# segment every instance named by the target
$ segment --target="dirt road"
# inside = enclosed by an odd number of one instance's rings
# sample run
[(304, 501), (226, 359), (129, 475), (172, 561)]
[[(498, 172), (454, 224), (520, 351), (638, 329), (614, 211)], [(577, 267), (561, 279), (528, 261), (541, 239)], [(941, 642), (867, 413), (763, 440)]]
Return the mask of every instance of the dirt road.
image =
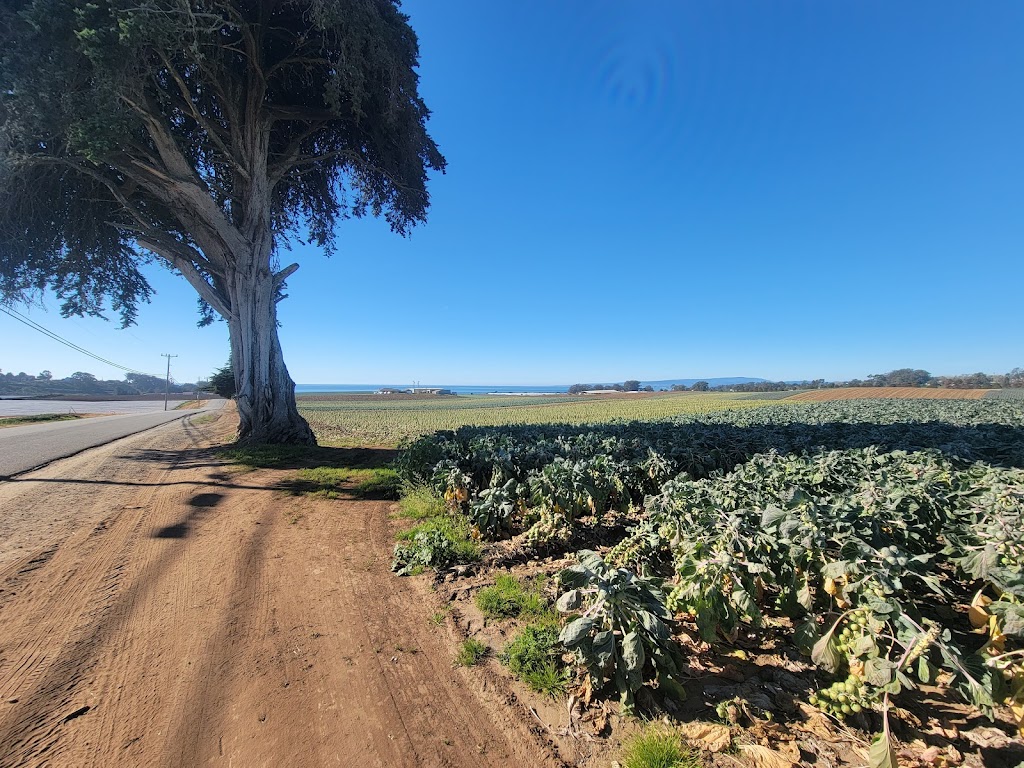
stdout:
[(476, 670), (454, 669), (447, 631), (427, 621), (434, 608), (425, 586), (388, 573), (391, 540), (390, 502), (326, 500), (287, 496), (274, 488), (285, 473), (269, 470), (241, 473), (222, 464), (208, 449), (226, 441), (232, 431), (230, 412), (211, 424), (190, 418), (86, 452), (0, 485), (0, 766), (528, 766), (558, 765), (525, 720), (479, 691)]

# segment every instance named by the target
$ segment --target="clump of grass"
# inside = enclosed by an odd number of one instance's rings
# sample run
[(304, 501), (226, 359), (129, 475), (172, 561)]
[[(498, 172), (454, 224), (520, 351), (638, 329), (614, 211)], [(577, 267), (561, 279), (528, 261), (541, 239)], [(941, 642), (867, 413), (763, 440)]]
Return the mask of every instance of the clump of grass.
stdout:
[(471, 667), (480, 662), (487, 654), (489, 649), (486, 645), (473, 638), (467, 638), (461, 645), (456, 658), (456, 663), (461, 666)]
[(290, 465), (303, 461), (310, 455), (312, 449), (307, 446), (269, 444), (271, 445), (260, 445), (238, 446), (221, 451), (220, 455), (228, 461), (251, 469), (262, 468), (273, 468)]
[(526, 625), (504, 649), (499, 658), (515, 677), (525, 683), (532, 691), (554, 697), (565, 694), (567, 682), (566, 670), (561, 667), (560, 660), (559, 626), (556, 618), (552, 615), (539, 621)]
[(65, 413), (63, 414), (47, 414), (31, 415), (8, 417), (0, 418), (0, 427), (9, 426), (15, 426), (27, 424), (42, 423), (57, 421), (74, 420), (82, 418), (81, 414), (71, 413)]
[(400, 500), (396, 517), (412, 520), (424, 520), (443, 516), (446, 512), (443, 500), (425, 486), (418, 486), (405, 493)]
[(541, 615), (547, 608), (546, 602), (541, 592), (544, 580), (543, 576), (531, 580), (525, 584), (508, 574), (497, 575), (494, 586), (481, 589), (477, 594), (475, 600), (477, 605), (487, 618), (491, 619)]
[(357, 497), (396, 498), (401, 482), (396, 472), (388, 468), (359, 468), (321, 466), (299, 470), (298, 481), (289, 486), (293, 493), (305, 493), (326, 498)]
[(702, 764), (698, 754), (684, 744), (679, 734), (664, 726), (649, 726), (626, 742), (620, 756), (620, 762), (623, 768), (701, 768)]
[(363, 470), (371, 474), (358, 481), (355, 489), (357, 494), (362, 497), (370, 497), (384, 499), (397, 499), (403, 483), (395, 470), (388, 468), (377, 468), (369, 470)]

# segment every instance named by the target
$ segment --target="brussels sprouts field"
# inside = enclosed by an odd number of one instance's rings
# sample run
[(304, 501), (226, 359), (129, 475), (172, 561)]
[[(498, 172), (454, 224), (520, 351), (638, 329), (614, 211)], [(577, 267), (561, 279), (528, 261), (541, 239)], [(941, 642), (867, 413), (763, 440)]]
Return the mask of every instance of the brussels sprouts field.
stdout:
[(486, 395), (456, 396), (424, 396), (312, 393), (297, 396), (299, 411), (313, 429), (320, 443), (332, 445), (394, 445), (403, 440), (442, 430), (451, 430), (463, 426), (494, 426), (563, 423), (581, 424), (614, 420), (640, 420), (666, 418), (676, 415), (706, 413), (726, 409), (755, 407), (761, 403), (752, 400), (750, 394), (726, 393), (639, 393), (581, 396), (559, 395), (546, 396)]
[[(679, 723), (697, 716), (728, 726), (772, 728), (817, 718), (862, 741), (858, 758), (826, 756), (814, 738), (789, 739), (790, 763), (866, 762), (871, 765), (1016, 765), (1022, 758), (1012, 736), (1024, 719), (1024, 400), (860, 399), (769, 404), (733, 399), (728, 410), (710, 410), (639, 422), (468, 426), (407, 441), (396, 467), (408, 486), (437, 506), (396, 549), (395, 570), (408, 574), (433, 567), (450, 582), (472, 573), (477, 583), (507, 569), (539, 568), (548, 606), (525, 625), (535, 669), (553, 696), (569, 695), (569, 709), (610, 711)], [(777, 684), (729, 698), (705, 682), (711, 656), (743, 658), (770, 651), (780, 668), (761, 675)], [(965, 726), (949, 729), (948, 707), (961, 707)]]

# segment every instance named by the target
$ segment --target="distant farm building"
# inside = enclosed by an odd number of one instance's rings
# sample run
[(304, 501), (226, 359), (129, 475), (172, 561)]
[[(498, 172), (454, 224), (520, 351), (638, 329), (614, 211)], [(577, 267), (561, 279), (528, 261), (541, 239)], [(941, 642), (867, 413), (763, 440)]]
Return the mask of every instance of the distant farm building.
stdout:
[(376, 394), (382, 395), (401, 394), (430, 395), (450, 395), (454, 394), (452, 390), (444, 388), (402, 388), (404, 389), (386, 387), (377, 390)]

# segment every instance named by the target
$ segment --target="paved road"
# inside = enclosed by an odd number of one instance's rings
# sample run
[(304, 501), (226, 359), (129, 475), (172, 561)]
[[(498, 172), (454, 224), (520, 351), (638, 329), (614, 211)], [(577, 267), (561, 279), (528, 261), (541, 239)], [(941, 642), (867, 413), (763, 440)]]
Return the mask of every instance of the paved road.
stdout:
[[(121, 400), (99, 401), (67, 400), (22, 400), (0, 399), (0, 417), (71, 413), (88, 414), (134, 414), (163, 410), (163, 398), (151, 400)], [(174, 409), (177, 405), (188, 401), (178, 397), (169, 401), (169, 409)]]
[(204, 409), (157, 411), (141, 414), (116, 415), (86, 419), (78, 421), (56, 422), (0, 429), (0, 478), (8, 477), (111, 441), (155, 427), (174, 420), (222, 408), (226, 400), (210, 400)]

